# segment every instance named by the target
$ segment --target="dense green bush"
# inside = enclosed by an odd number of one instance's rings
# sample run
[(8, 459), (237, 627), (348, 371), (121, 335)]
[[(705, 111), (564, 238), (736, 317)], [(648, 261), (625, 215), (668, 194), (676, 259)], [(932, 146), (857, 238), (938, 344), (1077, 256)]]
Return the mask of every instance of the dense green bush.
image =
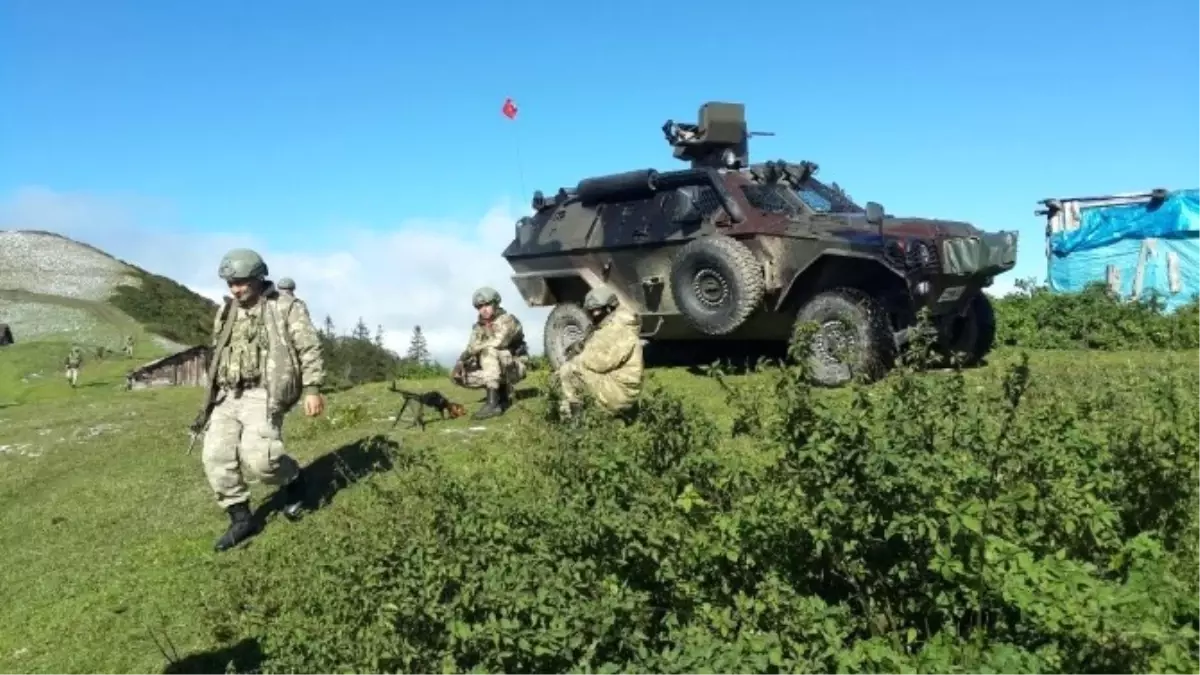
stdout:
[(270, 671), (337, 672), (619, 672), (1196, 672), (1200, 615), (1197, 582), (1198, 388), (1194, 372), (1075, 372), (1041, 377), (1022, 360), (987, 382), (970, 385), (961, 373), (919, 375), (906, 365), (878, 384), (831, 397), (814, 395), (800, 364), (729, 386), (729, 404), (737, 414), (731, 435), (660, 387), (649, 386), (635, 422), (612, 420), (587, 412), (574, 423), (553, 422), (554, 400), (528, 425), (533, 461), (516, 475), (484, 472), (469, 476), (443, 468), (439, 457), (415, 447), (400, 451), (390, 480), (369, 483), (375, 505), (326, 528), (307, 547), (276, 550), (266, 563), (231, 575), (228, 598), (214, 602), (213, 626), (218, 640), (261, 639)]
[(1090, 349), (1113, 350), (1162, 349), (1197, 349), (1200, 345), (1200, 302), (1196, 299), (1170, 313), (1164, 311), (1162, 302), (1152, 294), (1134, 301), (1122, 300), (1111, 294), (1103, 283), (1092, 284), (1079, 294), (1053, 293), (1046, 287), (1025, 280), (1018, 282), (1017, 292), (993, 301), (997, 318), (997, 344), (1035, 349)]
[(137, 286), (118, 286), (110, 299), (112, 304), (143, 325), (146, 330), (183, 344), (193, 346), (211, 343), (212, 326), (217, 304), (167, 277), (152, 274), (135, 268), (134, 275), (141, 284)]

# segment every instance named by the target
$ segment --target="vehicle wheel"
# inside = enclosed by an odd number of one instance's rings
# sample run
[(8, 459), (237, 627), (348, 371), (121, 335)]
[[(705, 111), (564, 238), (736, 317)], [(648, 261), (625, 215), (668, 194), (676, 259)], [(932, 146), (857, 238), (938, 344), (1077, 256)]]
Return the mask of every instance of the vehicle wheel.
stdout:
[(819, 327), (809, 343), (811, 376), (815, 383), (829, 387), (839, 387), (849, 382), (857, 374), (870, 381), (883, 377), (894, 364), (896, 353), (895, 342), (886, 311), (878, 301), (861, 291), (851, 288), (840, 288), (818, 294), (805, 304), (797, 314), (796, 327), (811, 321)]
[(585, 310), (577, 304), (565, 303), (554, 306), (547, 318), (544, 329), (544, 352), (552, 370), (556, 370), (567, 360), (565, 353), (568, 347), (581, 339), (591, 322)]
[(944, 355), (963, 367), (972, 367), (978, 365), (994, 347), (996, 332), (996, 323), (994, 309), (989, 297), (984, 292), (979, 292), (972, 299), (965, 315), (956, 319), (952, 324), (950, 339)]
[(761, 266), (750, 250), (742, 243), (730, 237), (717, 235), (696, 239), (681, 248), (675, 259), (670, 276), (671, 291), (675, 304), (686, 320), (702, 333), (710, 335), (726, 335), (737, 329), (759, 305), (764, 293), (764, 278)]

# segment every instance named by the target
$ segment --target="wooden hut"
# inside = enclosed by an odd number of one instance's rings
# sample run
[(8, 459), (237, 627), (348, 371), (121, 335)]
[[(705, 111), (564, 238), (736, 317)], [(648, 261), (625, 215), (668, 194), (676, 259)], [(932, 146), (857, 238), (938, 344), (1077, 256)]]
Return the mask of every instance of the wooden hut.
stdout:
[(159, 359), (141, 366), (127, 375), (127, 384), (130, 389), (165, 386), (204, 386), (210, 359), (210, 349), (206, 346), (196, 346)]

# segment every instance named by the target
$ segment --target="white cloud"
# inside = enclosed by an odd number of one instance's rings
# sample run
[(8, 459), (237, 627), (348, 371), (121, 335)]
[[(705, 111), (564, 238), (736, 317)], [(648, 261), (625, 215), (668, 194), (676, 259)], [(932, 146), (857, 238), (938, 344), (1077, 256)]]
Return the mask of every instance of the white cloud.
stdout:
[(226, 289), (215, 273), (221, 255), (231, 247), (252, 247), (265, 257), (274, 279), (289, 275), (297, 281), (297, 294), (306, 300), (318, 324), (329, 314), (340, 332), (348, 332), (361, 316), (374, 334), (377, 325), (383, 326), (385, 344), (402, 354), (407, 348), (414, 326), (421, 325), (433, 356), (447, 363), (462, 349), (475, 314), (469, 299), (477, 287), (490, 284), (501, 292), (505, 306), (523, 321), (531, 350), (540, 353), (546, 309), (527, 308), (510, 280), (511, 270), (500, 254), (511, 238), (515, 221), (521, 214), (507, 202), (494, 206), (474, 224), (442, 220), (408, 220), (389, 230), (348, 227), (335, 250), (305, 250), (302, 239), (266, 241), (246, 233), (189, 233), (150, 224), (163, 221), (167, 211), (161, 204), (141, 199), (101, 197), (84, 193), (61, 193), (41, 188), (22, 188), (0, 203), (0, 228), (48, 230), (82, 241), (152, 272), (168, 276), (213, 299), (219, 299)]

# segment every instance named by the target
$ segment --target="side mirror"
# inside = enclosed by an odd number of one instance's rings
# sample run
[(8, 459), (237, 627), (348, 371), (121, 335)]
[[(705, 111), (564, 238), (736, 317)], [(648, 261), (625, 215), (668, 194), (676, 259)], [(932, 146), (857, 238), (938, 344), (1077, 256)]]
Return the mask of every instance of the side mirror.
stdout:
[(876, 225), (882, 225), (884, 218), (884, 210), (882, 205), (876, 202), (871, 201), (866, 203), (866, 219), (869, 224)]

